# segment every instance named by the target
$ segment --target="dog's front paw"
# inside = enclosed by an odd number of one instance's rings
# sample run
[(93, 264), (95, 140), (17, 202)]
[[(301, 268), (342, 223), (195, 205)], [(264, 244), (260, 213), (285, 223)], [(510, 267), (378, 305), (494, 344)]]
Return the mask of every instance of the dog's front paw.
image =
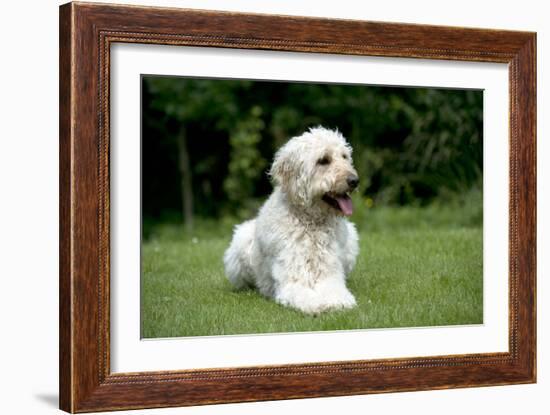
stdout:
[(318, 292), (309, 287), (300, 285), (290, 284), (280, 288), (276, 294), (275, 299), (279, 304), (296, 309), (306, 314), (312, 315), (316, 315), (331, 308), (326, 302), (326, 299), (320, 296)]
[(349, 309), (355, 307), (357, 303), (355, 297), (347, 290), (339, 295), (332, 296), (326, 300), (326, 304), (327, 308), (332, 309)]
[(280, 288), (276, 294), (275, 299), (279, 304), (297, 309), (305, 314), (316, 315), (326, 311), (353, 308), (356, 304), (356, 300), (350, 291), (342, 284), (337, 282), (333, 283), (328, 283), (320, 284), (312, 289), (312, 288), (299, 285), (288, 285)]
[(297, 308), (308, 314), (314, 314), (314, 315), (329, 311), (345, 309), (350, 309), (356, 306), (356, 298), (344, 287), (343, 289), (329, 292), (316, 292), (316, 295), (310, 299), (307, 303), (301, 303)]
[(355, 307), (357, 303), (355, 298), (351, 292), (347, 288), (344, 284), (328, 282), (327, 283), (319, 285), (316, 290), (323, 301), (324, 309), (349, 309)]
[(327, 309), (325, 304), (321, 300), (321, 299), (314, 291), (309, 288), (305, 288), (299, 296), (292, 296), (280, 294), (275, 297), (276, 302), (282, 305), (296, 309), (306, 314), (312, 315), (316, 315)]
[(337, 305), (342, 308), (352, 308), (356, 306), (357, 304), (355, 297), (346, 289), (344, 293), (343, 292), (337, 302)]

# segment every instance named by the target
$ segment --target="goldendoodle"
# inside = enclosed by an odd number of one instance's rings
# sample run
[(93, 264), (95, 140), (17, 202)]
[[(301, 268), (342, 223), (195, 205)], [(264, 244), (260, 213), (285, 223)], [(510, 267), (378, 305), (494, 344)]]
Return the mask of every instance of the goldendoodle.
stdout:
[(235, 227), (232, 241), (224, 256), (225, 271), (230, 281), (236, 288), (254, 287), (262, 294), (283, 305), (292, 307), (309, 314), (316, 314), (328, 310), (354, 307), (357, 302), (346, 286), (346, 277), (354, 267), (358, 251), (358, 235), (354, 225), (344, 217), (352, 214), (353, 209), (350, 193), (357, 187), (359, 179), (351, 158), (352, 149), (339, 132), (316, 126), (298, 137), (291, 138), (276, 154), (269, 173), (274, 183), (274, 190), (259, 212), (258, 216)]

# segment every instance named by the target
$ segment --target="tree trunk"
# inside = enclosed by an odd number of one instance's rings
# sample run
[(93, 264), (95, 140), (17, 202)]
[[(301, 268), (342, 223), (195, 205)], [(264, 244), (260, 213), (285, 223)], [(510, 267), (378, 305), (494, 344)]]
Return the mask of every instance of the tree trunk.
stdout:
[(180, 181), (182, 200), (182, 209), (184, 225), (187, 232), (191, 232), (193, 228), (193, 202), (192, 179), (192, 175), (189, 157), (185, 127), (182, 126), (177, 137), (178, 153), (178, 160), (180, 175)]

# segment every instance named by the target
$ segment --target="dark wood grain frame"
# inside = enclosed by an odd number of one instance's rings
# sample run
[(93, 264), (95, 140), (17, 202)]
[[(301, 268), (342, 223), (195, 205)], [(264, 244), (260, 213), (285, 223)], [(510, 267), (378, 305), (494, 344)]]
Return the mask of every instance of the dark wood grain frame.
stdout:
[[(60, 7), (60, 408), (69, 412), (79, 412), (328, 396), (526, 383), (536, 381), (536, 210), (536, 33), (280, 16), (79, 3), (70, 3)], [(116, 42), (291, 51), (322, 53), (508, 63), (509, 67), (510, 132), (509, 245), (509, 352), (413, 358), (294, 364), (275, 366), (217, 369), (200, 369), (137, 373), (110, 373), (109, 301), (110, 228), (109, 215), (109, 92), (110, 46)]]

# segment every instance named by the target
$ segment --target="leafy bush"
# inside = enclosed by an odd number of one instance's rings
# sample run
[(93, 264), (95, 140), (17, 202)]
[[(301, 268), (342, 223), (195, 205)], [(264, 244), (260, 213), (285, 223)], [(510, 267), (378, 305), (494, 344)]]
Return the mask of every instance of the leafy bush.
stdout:
[[(143, 80), (142, 110), (143, 118), (143, 215), (153, 220), (160, 220), (171, 212), (176, 215), (195, 215), (207, 218), (218, 218), (224, 215), (250, 216), (272, 189), (265, 172), (277, 148), (290, 138), (315, 125), (337, 128), (348, 138), (354, 149), (354, 161), (361, 178), (358, 196), (376, 205), (421, 206), (445, 201), (453, 203), (471, 190), (481, 195), (483, 148), (483, 96), (481, 91), (426, 88), (406, 88), (373, 86), (200, 79), (145, 76)], [(192, 201), (192, 207), (180, 212), (185, 193)], [(186, 164), (181, 161), (182, 157), (190, 161)]]

